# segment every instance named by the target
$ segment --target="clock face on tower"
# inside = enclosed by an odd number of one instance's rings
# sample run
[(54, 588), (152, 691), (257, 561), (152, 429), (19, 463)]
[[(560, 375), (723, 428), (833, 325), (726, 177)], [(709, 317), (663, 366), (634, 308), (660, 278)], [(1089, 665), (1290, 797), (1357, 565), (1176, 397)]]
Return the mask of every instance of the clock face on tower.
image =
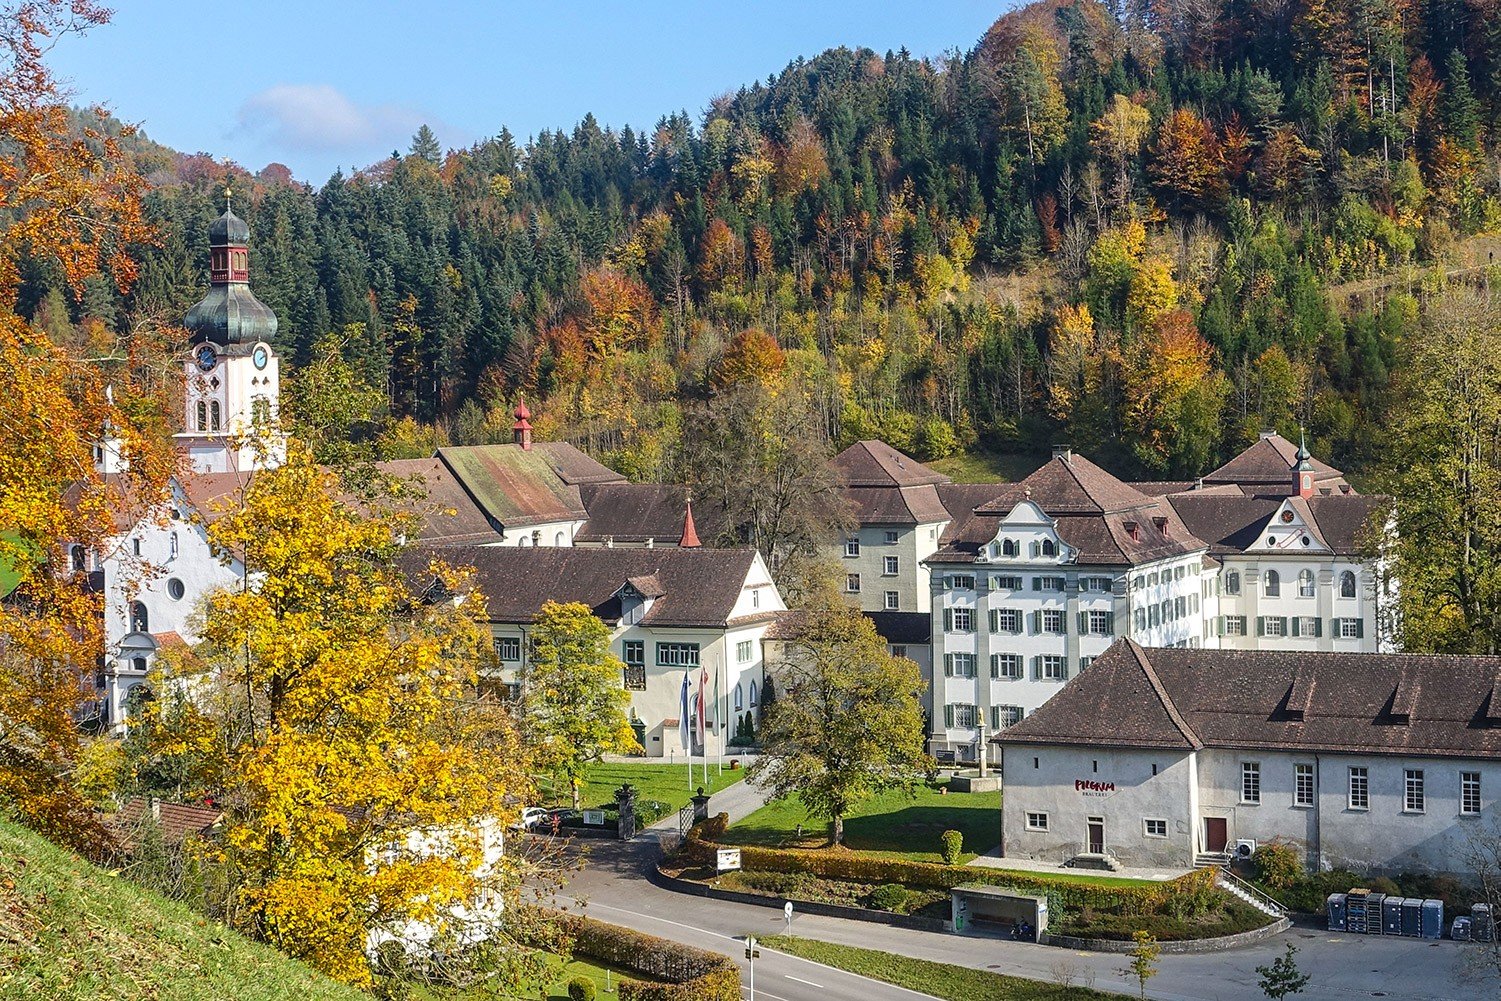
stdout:
[(252, 356), (252, 360), (254, 365), (257, 370), (262, 370), (266, 368), (268, 361), (268, 349), (263, 345), (257, 345), (253, 351)]
[(213, 345), (206, 343), (199, 346), (195, 352), (195, 360), (201, 370), (205, 372), (211, 371), (217, 364), (218, 358), (217, 352)]

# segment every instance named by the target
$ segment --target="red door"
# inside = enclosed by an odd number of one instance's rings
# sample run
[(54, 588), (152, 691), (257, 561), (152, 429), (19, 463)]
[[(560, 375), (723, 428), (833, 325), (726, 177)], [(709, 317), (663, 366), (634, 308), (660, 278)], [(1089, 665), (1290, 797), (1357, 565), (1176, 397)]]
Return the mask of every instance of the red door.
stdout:
[(1217, 853), (1225, 850), (1228, 838), (1227, 825), (1227, 818), (1221, 818), (1205, 817), (1204, 821), (1205, 829), (1205, 851)]

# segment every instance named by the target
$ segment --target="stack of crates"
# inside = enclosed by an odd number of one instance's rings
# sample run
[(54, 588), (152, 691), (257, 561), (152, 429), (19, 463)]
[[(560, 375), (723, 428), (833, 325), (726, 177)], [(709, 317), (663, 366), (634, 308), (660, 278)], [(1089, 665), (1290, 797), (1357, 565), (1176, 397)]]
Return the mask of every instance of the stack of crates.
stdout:
[(1488, 904), (1480, 903), (1473, 905), (1471, 912), (1471, 936), (1474, 941), (1481, 942), (1493, 942), (1496, 932), (1495, 921)]
[(1377, 935), (1383, 934), (1383, 921), (1384, 905), (1387, 895), (1383, 893), (1369, 893), (1366, 902), (1366, 934)]
[(1347, 895), (1343, 893), (1332, 893), (1327, 897), (1328, 930), (1333, 931), (1345, 931), (1347, 927)]
[(1382, 934), (1399, 937), (1402, 933), (1404, 897), (1388, 895), (1383, 902), (1382, 913)]
[(1346, 896), (1346, 930), (1355, 934), (1364, 934), (1368, 931), (1367, 908), (1370, 894), (1369, 890), (1362, 888), (1354, 888)]

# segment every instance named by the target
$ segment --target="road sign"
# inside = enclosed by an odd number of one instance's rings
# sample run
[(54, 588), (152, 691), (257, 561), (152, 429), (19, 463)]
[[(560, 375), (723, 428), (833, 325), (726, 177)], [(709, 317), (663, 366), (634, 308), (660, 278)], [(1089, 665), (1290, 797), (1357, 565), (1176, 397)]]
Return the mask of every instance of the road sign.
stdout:
[(721, 873), (741, 869), (741, 849), (717, 849), (717, 871)]
[(787, 901), (784, 906), (784, 914), (786, 922), (786, 930), (787, 934), (791, 934), (794, 906), (791, 901)]
[(582, 812), (585, 826), (603, 826), (605, 822), (605, 811), (601, 810), (586, 810)]

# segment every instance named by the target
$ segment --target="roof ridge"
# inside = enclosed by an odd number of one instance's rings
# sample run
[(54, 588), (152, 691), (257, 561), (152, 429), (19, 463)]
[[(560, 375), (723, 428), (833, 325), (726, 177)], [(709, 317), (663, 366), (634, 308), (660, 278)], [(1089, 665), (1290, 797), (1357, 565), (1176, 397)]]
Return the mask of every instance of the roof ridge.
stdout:
[(1137, 642), (1128, 638), (1125, 642), (1172, 722), (1186, 740), (1196, 748), (1205, 747), (1204, 743), (1182, 715), (1146, 656), (1145, 651)]

